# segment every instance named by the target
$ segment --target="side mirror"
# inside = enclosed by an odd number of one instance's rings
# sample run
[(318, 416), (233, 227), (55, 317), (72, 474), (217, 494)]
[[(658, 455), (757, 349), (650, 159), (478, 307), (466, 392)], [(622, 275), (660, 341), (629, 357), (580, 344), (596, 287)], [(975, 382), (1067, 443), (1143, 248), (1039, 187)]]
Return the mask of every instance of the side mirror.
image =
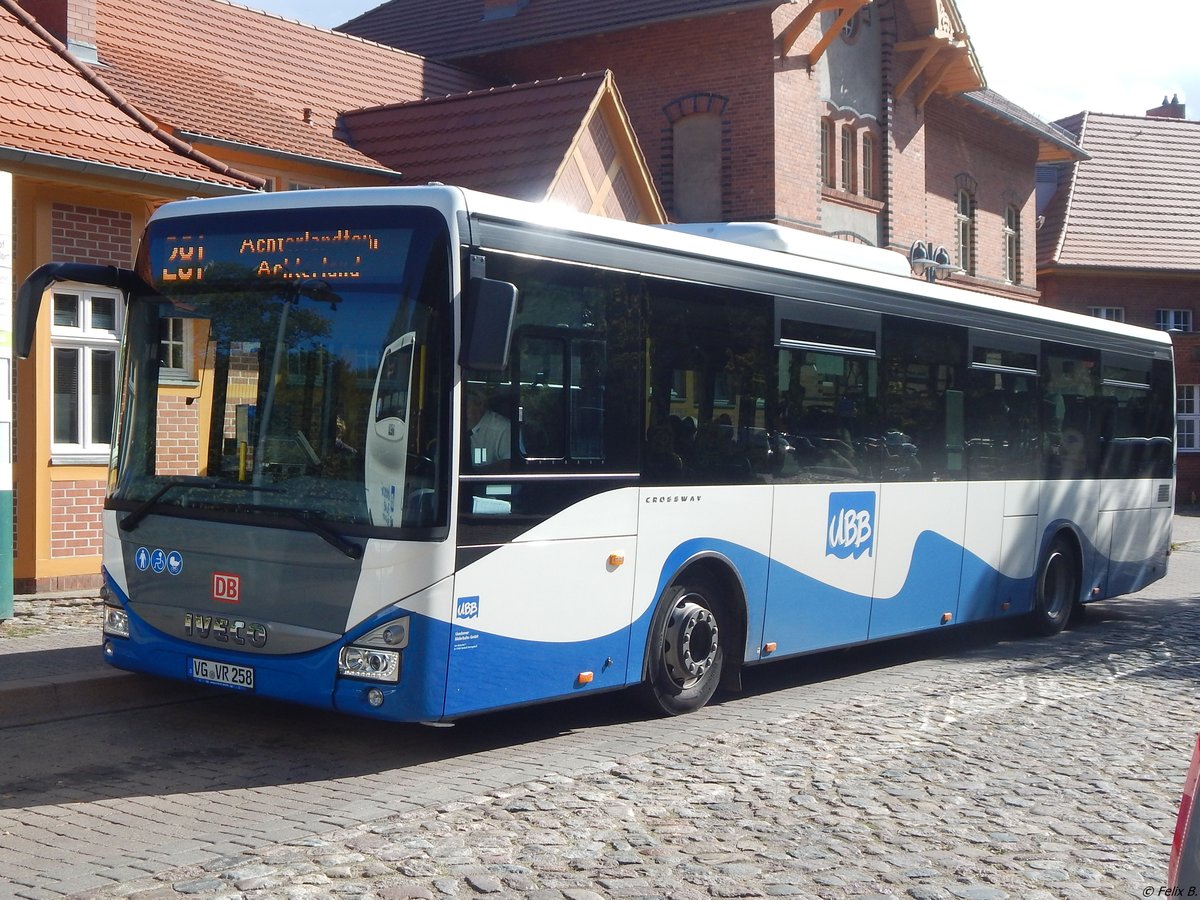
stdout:
[(26, 359), (32, 347), (41, 300), (46, 289), (56, 282), (67, 281), (116, 288), (127, 294), (134, 286), (142, 283), (140, 278), (132, 271), (112, 266), (77, 263), (48, 263), (39, 267), (26, 278), (18, 290), (14, 320), (14, 349), (19, 358)]
[(465, 368), (487, 371), (503, 371), (507, 365), (517, 301), (517, 288), (511, 283), (483, 278), (471, 278), (463, 295), (462, 312), (462, 343), (458, 362)]

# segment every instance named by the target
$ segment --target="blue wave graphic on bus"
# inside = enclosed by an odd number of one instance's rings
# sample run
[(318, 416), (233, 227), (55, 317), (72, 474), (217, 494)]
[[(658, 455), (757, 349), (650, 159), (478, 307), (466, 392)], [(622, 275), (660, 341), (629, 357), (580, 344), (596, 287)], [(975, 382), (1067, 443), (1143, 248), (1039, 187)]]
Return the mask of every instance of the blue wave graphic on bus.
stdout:
[(826, 553), (841, 559), (871, 555), (873, 545), (876, 502), (876, 492), (836, 492), (830, 493)]
[[(341, 641), (311, 653), (284, 657), (253, 657), (259, 695), (380, 718), (412, 721), (433, 720), (623, 686), (640, 681), (654, 606), (651, 602), (631, 626), (581, 641), (553, 643), (472, 631), (470, 651), (457, 651), (451, 622), (412, 613), (411, 635), (400, 684), (385, 686), (335, 677), (338, 648), (379, 624), (395, 611), (367, 620)], [(746, 661), (760, 661), (761, 639), (779, 643), (773, 659), (934, 628), (944, 600), (955, 598), (955, 624), (1011, 616), (1030, 611), (1033, 577), (1010, 578), (943, 535), (925, 531), (917, 538), (903, 585), (891, 597), (875, 598), (837, 588), (744, 546), (709, 537), (682, 542), (663, 563), (655, 597), (697, 556), (722, 556), (738, 569), (747, 596)], [(130, 610), (136, 642), (114, 641), (118, 667), (176, 678), (185, 677), (188, 658), (198, 653), (221, 662), (248, 663), (247, 655), (194, 645), (158, 632)], [(1100, 572), (1121, 583), (1141, 583), (1161, 560), (1113, 562), (1084, 540), (1084, 557), (1090, 559), (1085, 584)], [(386, 695), (383, 707), (371, 707), (367, 700), (367, 689), (378, 686)], [(459, 603), (473, 598), (455, 598), (454, 612), (471, 613)], [(946, 584), (946, 575), (953, 570), (959, 577)], [(114, 591), (127, 609), (127, 598)]]
[[(773, 659), (939, 628), (943, 611), (952, 611), (955, 625), (1018, 616), (1032, 611), (1033, 576), (1007, 577), (977, 555), (938, 533), (927, 531), (917, 537), (904, 582), (892, 596), (875, 598), (833, 586), (748, 548), (721, 539), (699, 538), (681, 543), (664, 562), (656, 591), (657, 597), (688, 562), (702, 555), (720, 555), (737, 568), (747, 595), (746, 662), (766, 661), (759, 653), (761, 639), (779, 643)], [(640, 680), (654, 604), (650, 604), (626, 633), (624, 629), (589, 640), (565, 643), (547, 643), (485, 633), (476, 634), (471, 653), (453, 655), (446, 702), (446, 717), (631, 684)], [(1155, 565), (1153, 557), (1141, 562), (1114, 563), (1084, 539), (1084, 557), (1093, 560), (1084, 577), (1089, 584), (1095, 573), (1120, 569), (1127, 580)], [(594, 681), (583, 687), (576, 679), (580, 668), (594, 668)]]

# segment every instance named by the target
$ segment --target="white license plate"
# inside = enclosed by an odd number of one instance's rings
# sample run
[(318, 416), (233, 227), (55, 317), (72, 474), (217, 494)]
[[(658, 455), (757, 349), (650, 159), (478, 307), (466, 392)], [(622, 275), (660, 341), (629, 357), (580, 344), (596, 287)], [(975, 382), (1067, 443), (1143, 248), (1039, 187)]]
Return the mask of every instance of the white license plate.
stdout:
[(249, 667), (217, 662), (193, 657), (191, 661), (191, 675), (196, 680), (243, 690), (254, 690), (254, 669)]

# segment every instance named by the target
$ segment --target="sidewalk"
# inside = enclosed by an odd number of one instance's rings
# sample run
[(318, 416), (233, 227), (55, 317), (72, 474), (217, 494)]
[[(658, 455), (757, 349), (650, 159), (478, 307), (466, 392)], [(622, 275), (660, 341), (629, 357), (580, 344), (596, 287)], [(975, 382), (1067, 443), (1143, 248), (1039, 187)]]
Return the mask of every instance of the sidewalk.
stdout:
[[(14, 600), (15, 619), (0, 622), (0, 728), (38, 723), (171, 701), (205, 693), (206, 688), (120, 671), (108, 665), (102, 656), (101, 602), (93, 592), (71, 592), (51, 595), (22, 595)], [(1185, 509), (1173, 516), (1172, 539), (1175, 545), (1200, 542), (1200, 509)]]
[(11, 727), (143, 706), (152, 701), (178, 699), (196, 688), (114, 669), (104, 661), (101, 648), (101, 602), (93, 592), (68, 592), (44, 595), (19, 595), (14, 601), (15, 618), (0, 622), (0, 728)]

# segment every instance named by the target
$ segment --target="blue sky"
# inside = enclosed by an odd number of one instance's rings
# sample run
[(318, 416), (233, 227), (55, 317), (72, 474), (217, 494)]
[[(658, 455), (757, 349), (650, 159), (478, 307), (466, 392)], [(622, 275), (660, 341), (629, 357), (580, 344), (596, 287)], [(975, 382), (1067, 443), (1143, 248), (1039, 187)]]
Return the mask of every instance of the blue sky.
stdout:
[[(1086, 109), (1098, 112), (1140, 115), (1173, 94), (1189, 104), (1188, 118), (1200, 119), (1200, 55), (1193, 46), (1200, 32), (1200, 4), (1192, 0), (1165, 0), (1145, 6), (1146, 18), (1139, 20), (1125, 7), (1079, 0), (956, 0), (990, 87), (1045, 120), (1055, 120)], [(332, 4), (327, 0), (242, 0), (247, 5), (327, 28), (333, 27), (379, 5), (382, 0), (355, 0)]]

